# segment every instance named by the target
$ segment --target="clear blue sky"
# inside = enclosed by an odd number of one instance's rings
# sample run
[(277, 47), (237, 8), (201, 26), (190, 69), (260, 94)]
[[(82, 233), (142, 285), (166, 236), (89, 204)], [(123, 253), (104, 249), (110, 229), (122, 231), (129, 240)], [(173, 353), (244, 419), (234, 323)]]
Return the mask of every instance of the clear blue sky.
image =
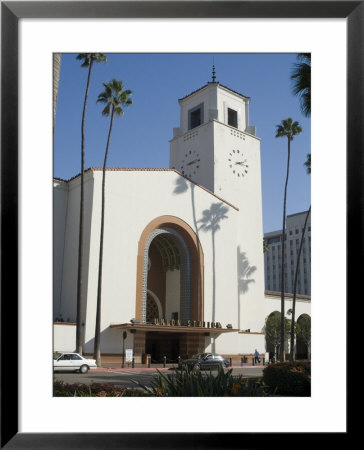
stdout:
[[(109, 119), (101, 116), (102, 104), (96, 104), (97, 95), (103, 90), (102, 83), (115, 78), (123, 81), (125, 88), (133, 91), (133, 105), (127, 108), (123, 116), (115, 119), (111, 140), (108, 167), (153, 168), (169, 168), (169, 141), (173, 135), (173, 128), (179, 126), (179, 99), (211, 81), (213, 58), (216, 71), (216, 81), (251, 98), (250, 109), (250, 124), (257, 126), (257, 135), (261, 140), (263, 219), (264, 232), (279, 230), (282, 224), (283, 193), (287, 159), (287, 139), (275, 138), (276, 125), (289, 116), (298, 121), (303, 129), (303, 133), (293, 139), (287, 201), (287, 215), (306, 210), (310, 204), (310, 178), (304, 165), (307, 153), (310, 153), (310, 120), (304, 117), (299, 108), (299, 99), (292, 94), (290, 76), (297, 54), (149, 54), (106, 54), (109, 62), (94, 65), (89, 95), (85, 129), (86, 140), (85, 145), (86, 156), (85, 167), (102, 167), (109, 123)], [(68, 179), (80, 172), (81, 119), (88, 69), (81, 68), (75, 54), (63, 54), (62, 58), (56, 120), (54, 150), (54, 177)]]

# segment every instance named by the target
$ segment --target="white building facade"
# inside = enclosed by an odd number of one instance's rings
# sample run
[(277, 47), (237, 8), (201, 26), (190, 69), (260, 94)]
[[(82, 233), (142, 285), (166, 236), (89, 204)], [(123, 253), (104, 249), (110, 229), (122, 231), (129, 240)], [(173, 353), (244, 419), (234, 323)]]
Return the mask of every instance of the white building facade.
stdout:
[[(249, 98), (213, 81), (180, 100), (181, 118), (179, 128), (175, 128), (170, 145), (170, 169), (107, 169), (106, 174), (106, 191), (101, 320), (101, 355), (120, 355), (125, 348), (132, 349), (136, 362), (142, 362), (145, 354), (150, 354), (153, 361), (160, 361), (164, 355), (172, 362), (202, 351), (211, 351), (233, 357), (252, 353), (256, 347), (261, 353), (265, 352), (264, 326), (266, 317), (277, 309), (276, 302), (264, 294), (264, 275), (260, 151), (260, 141), (249, 121)], [(54, 350), (71, 350), (72, 333), (69, 328), (76, 318), (79, 208), (80, 200), (80, 176), (67, 181), (56, 179), (54, 183), (54, 315), (55, 319)], [(102, 170), (93, 168), (85, 172), (85, 222), (84, 237), (82, 314), (83, 353), (93, 353), (95, 325), (99, 252)], [(310, 314), (310, 302), (306, 301), (304, 313)]]

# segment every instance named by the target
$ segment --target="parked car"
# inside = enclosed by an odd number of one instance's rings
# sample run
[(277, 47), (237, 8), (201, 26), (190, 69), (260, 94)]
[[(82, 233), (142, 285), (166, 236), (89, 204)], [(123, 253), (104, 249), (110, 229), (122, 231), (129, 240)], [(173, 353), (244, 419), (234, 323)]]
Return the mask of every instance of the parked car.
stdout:
[(181, 360), (179, 363), (179, 369), (186, 368), (186, 366), (189, 370), (193, 369), (200, 370), (216, 370), (220, 367), (224, 368), (229, 367), (230, 363), (228, 359), (220, 355), (211, 353), (201, 353), (194, 355), (191, 359)]
[(97, 368), (96, 360), (91, 359), (87, 359), (77, 353), (63, 353), (59, 354), (55, 353), (53, 357), (54, 359), (53, 363), (54, 371), (60, 370), (61, 371), (79, 371), (82, 373), (87, 373), (89, 369), (93, 369)]

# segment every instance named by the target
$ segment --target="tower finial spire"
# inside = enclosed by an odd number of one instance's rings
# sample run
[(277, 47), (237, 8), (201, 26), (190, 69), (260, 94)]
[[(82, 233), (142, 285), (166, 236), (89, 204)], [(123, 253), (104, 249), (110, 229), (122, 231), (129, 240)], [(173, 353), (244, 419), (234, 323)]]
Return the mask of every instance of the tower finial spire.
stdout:
[(216, 83), (214, 82), (216, 82), (215, 69), (214, 62), (214, 58), (213, 60), (212, 75), (212, 82)]

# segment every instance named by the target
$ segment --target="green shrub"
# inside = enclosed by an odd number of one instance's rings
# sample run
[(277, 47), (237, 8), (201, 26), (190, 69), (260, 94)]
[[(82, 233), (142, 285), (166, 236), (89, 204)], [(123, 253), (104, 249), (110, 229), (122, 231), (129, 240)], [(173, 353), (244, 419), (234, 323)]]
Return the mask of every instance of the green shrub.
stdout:
[(136, 389), (132, 389), (124, 388), (117, 387), (110, 384), (105, 384), (93, 383), (89, 385), (79, 383), (71, 384), (64, 383), (63, 381), (54, 381), (54, 391), (53, 395), (57, 397), (120, 397), (141, 396), (145, 396), (144, 392), (140, 390)]
[(208, 374), (186, 368), (171, 374), (166, 375), (158, 371), (158, 377), (152, 381), (151, 386), (145, 386), (136, 381), (132, 381), (144, 390), (149, 396), (190, 397), (198, 397), (239, 396), (265, 396), (269, 394), (260, 379), (245, 379), (240, 376), (233, 376), (231, 369), (225, 372), (221, 367), (215, 377), (211, 372)]
[(288, 362), (269, 364), (263, 371), (263, 380), (266, 385), (276, 390), (276, 395), (289, 396), (311, 396), (311, 363), (309, 362)]

